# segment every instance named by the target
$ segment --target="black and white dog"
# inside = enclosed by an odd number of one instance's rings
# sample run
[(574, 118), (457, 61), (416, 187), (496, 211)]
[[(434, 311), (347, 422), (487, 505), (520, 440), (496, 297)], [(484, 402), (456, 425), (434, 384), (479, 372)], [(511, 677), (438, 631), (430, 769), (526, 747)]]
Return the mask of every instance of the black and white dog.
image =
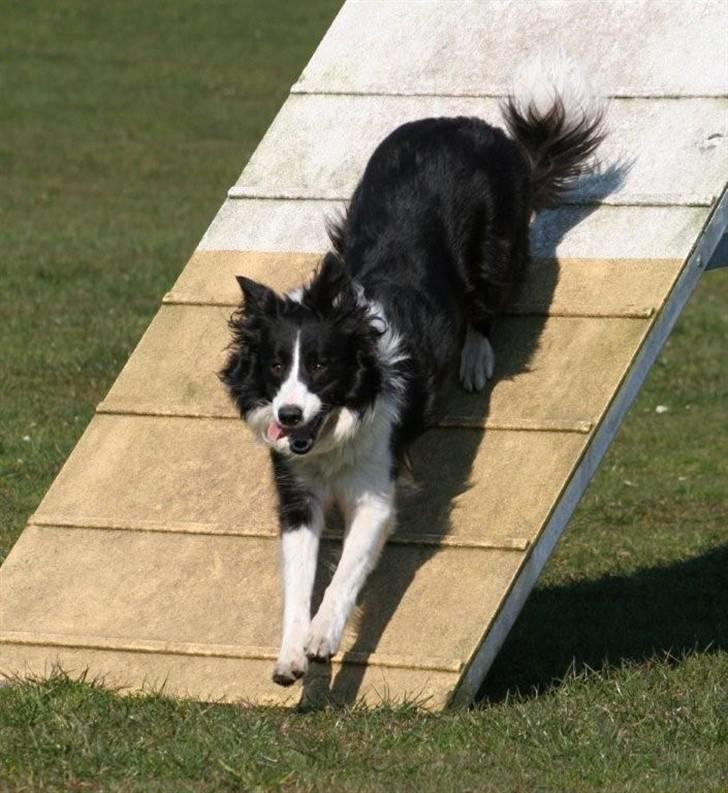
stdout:
[[(491, 323), (521, 283), (529, 260), (529, 225), (533, 212), (556, 204), (587, 164), (603, 135), (604, 104), (593, 101), (572, 61), (562, 58), (557, 71), (537, 65), (538, 73), (521, 79), (527, 90), (517, 90), (501, 107), (509, 135), (477, 118), (427, 118), (397, 128), (375, 150), (356, 189), (345, 217), (331, 227), (332, 251), (326, 254), (309, 284), (283, 296), (243, 276), (238, 279), (245, 300), (230, 322), (234, 340), (220, 377), (249, 427), (270, 449), (279, 499), (284, 607), (282, 644), (272, 679), (285, 686), (305, 674), (308, 659), (327, 659), (336, 653), (358, 595), (393, 527), (396, 476), (408, 445), (438, 418), (438, 392), (447, 372), (458, 366), (463, 387), (480, 391), (493, 374), (494, 354), (488, 339)], [(340, 560), (316, 615), (311, 619), (311, 600), (325, 510), (335, 500), (346, 519), (346, 535)]]

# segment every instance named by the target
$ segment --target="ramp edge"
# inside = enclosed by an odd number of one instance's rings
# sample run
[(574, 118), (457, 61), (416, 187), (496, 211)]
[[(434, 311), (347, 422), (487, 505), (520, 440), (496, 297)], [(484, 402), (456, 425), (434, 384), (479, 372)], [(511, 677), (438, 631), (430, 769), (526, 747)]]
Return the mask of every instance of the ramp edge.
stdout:
[(550, 556), (638, 393), (648, 373), (663, 347), (678, 318), (728, 227), (728, 188), (724, 187), (721, 198), (716, 204), (653, 324), (648, 331), (623, 380), (557, 502), (540, 535), (528, 550), (522, 566), (515, 576), (480, 645), (466, 665), (465, 671), (450, 699), (448, 706), (463, 707), (471, 704)]

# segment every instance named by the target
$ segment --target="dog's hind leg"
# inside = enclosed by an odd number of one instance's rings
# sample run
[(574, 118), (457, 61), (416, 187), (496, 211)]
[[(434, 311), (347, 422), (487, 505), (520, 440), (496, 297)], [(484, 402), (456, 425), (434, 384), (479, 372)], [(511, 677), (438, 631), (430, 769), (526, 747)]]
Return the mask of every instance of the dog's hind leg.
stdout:
[(391, 455), (387, 455), (388, 459), (367, 461), (365, 474), (358, 472), (346, 483), (344, 499), (347, 503), (348, 529), (339, 563), (317, 613), (312, 620), (304, 648), (309, 659), (326, 660), (336, 653), (340, 644), (344, 628), (353, 610), (359, 593), (369, 574), (375, 567), (392, 526), (394, 515), (394, 484), (391, 479)]

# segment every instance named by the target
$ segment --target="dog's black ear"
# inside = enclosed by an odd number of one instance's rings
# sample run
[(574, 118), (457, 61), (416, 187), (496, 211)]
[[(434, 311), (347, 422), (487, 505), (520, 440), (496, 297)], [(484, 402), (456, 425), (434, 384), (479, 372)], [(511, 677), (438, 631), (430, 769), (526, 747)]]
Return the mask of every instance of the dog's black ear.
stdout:
[(312, 308), (322, 314), (328, 314), (333, 307), (347, 304), (355, 300), (353, 285), (342, 261), (334, 254), (330, 252), (325, 255), (305, 293), (305, 302)]
[(264, 285), (244, 276), (235, 276), (244, 297), (244, 304), (246, 313), (271, 313), (275, 308), (278, 301), (278, 298), (274, 291)]

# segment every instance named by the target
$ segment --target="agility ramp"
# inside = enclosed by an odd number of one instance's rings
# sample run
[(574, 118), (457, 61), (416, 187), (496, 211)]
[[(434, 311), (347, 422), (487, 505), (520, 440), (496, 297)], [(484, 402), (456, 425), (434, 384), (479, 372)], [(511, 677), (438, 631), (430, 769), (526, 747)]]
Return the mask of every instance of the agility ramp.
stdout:
[[(306, 278), (326, 245), (323, 217), (348, 198), (371, 150), (389, 130), (409, 119), (435, 114), (475, 114), (498, 122), (497, 98), (506, 92), (514, 57), (525, 57), (535, 42), (561, 43), (581, 59), (611, 97), (610, 137), (602, 149), (607, 162), (632, 161), (621, 183), (610, 170), (584, 184), (566, 207), (540, 215), (533, 229), (534, 266), (527, 288), (496, 333), (497, 377), (485, 395), (468, 395), (453, 386), (443, 424), (422, 437), (413, 453), (414, 480), (401, 500), (399, 526), (361, 598), (360, 615), (330, 668), (316, 669), (304, 683), (307, 694), (345, 701), (415, 700), (433, 709), (471, 701), (689, 295), (715, 256), (728, 223), (726, 132), (728, 69), (723, 34), (728, 20), (723, 2), (626, 3), (556, 2), (381, 2), (346, 3), (123, 371), (0, 570), (0, 669), (6, 673), (45, 674), (56, 664), (134, 689), (148, 686), (199, 699), (296, 704), (302, 688), (280, 689), (269, 680), (280, 632), (277, 530), (267, 456), (236, 418), (215, 375), (224, 357), (227, 318), (239, 295), (234, 275), (243, 273), (283, 290)], [(324, 556), (334, 560), (342, 544), (333, 524), (323, 545)], [(324, 558), (319, 592), (329, 569)]]

